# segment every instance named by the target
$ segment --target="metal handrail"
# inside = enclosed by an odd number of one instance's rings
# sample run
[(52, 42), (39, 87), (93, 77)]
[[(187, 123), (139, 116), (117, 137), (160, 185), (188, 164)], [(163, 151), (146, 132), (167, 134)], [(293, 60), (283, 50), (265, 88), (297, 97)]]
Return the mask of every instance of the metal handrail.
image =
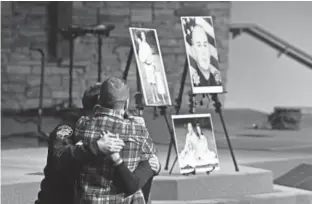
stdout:
[(275, 35), (260, 27), (256, 25), (252, 24), (233, 24), (231, 25), (230, 26), (230, 32), (232, 33), (233, 37), (234, 38), (238, 36), (244, 32), (258, 39), (273, 48), (281, 52), (279, 54), (278, 57), (279, 57), (284, 54), (293, 59), (303, 64), (312, 70), (312, 56), (301, 50)]

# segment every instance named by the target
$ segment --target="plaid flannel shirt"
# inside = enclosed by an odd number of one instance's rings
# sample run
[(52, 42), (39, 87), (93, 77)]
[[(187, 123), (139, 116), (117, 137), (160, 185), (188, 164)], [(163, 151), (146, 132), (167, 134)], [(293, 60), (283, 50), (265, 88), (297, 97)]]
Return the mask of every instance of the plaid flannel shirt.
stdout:
[[(115, 134), (119, 134), (119, 138), (125, 142), (125, 146), (121, 152), (121, 156), (129, 170), (133, 171), (141, 160), (148, 160), (155, 152), (154, 145), (146, 127), (141, 123), (132, 120), (124, 119), (123, 113), (119, 111), (96, 106), (94, 112), (93, 116), (83, 116), (77, 121), (75, 132), (77, 140), (82, 140), (84, 145), (88, 145), (94, 153), (98, 152), (95, 143), (99, 138), (102, 131), (109, 131)], [(116, 189), (112, 182), (114, 171), (111, 160), (100, 153), (96, 158), (84, 166), (80, 176), (80, 188), (79, 190), (80, 202), (84, 204), (107, 203), (129, 203), (145, 204), (143, 194), (140, 190), (131, 196), (127, 197), (123, 194), (117, 194)]]

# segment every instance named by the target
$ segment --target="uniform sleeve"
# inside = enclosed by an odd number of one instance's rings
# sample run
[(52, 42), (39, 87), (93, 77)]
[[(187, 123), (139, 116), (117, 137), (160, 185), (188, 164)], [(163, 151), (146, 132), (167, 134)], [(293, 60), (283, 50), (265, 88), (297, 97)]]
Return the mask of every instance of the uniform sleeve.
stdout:
[(118, 190), (119, 190), (128, 195), (134, 194), (137, 191), (145, 186), (149, 180), (151, 180), (155, 174), (153, 170), (151, 168), (148, 161), (146, 160), (139, 162), (139, 163), (136, 169), (132, 172), (131, 172), (123, 162), (116, 167), (115, 168), (114, 183)]
[(59, 162), (58, 163), (58, 167), (62, 170), (68, 171), (70, 172), (72, 168), (73, 169), (77, 169), (80, 165), (88, 161), (93, 158), (94, 155), (89, 150), (89, 149), (82, 145), (77, 145), (69, 144), (62, 147), (55, 149), (55, 153), (54, 155), (58, 158)]
[(149, 134), (148, 130), (145, 127), (145, 138), (142, 144), (141, 151), (141, 156), (140, 160), (148, 160), (153, 156), (151, 155), (156, 154), (156, 150), (154, 144), (154, 143), (150, 135)]
[(76, 142), (75, 135), (73, 130), (75, 125), (71, 124), (63, 124), (58, 126), (57, 126), (50, 136), (50, 145), (49, 149), (51, 149), (50, 154), (52, 153), (53, 157), (56, 158), (56, 162), (54, 163), (54, 167), (63, 171), (70, 171), (74, 168), (78, 168), (79, 164), (89, 161), (93, 156), (92, 152), (84, 145), (79, 145), (75, 144)]

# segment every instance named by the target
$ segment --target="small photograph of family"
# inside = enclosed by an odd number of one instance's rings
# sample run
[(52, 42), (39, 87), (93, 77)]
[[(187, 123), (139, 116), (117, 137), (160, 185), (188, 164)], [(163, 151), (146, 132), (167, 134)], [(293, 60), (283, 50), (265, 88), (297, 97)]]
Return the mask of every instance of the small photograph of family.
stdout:
[(206, 172), (220, 169), (215, 138), (214, 133), (212, 122), (210, 114), (193, 114), (191, 115), (173, 115), (172, 118), (173, 125), (175, 136), (175, 141), (177, 145), (179, 166), (181, 174), (186, 174), (194, 172)]
[(146, 106), (160, 106), (171, 105), (171, 100), (167, 82), (166, 75), (163, 62), (158, 39), (157, 32), (155, 29), (141, 28), (134, 28), (129, 28), (135, 55), (139, 71), (142, 88), (143, 93)]

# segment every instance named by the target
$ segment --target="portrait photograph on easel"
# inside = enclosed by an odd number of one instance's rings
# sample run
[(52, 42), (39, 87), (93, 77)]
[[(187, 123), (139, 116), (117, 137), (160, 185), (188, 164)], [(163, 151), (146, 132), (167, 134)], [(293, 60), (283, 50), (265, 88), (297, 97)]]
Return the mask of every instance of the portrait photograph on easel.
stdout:
[(143, 28), (138, 28), (130, 27), (129, 29), (130, 33), (135, 56), (139, 72), (140, 79), (145, 103), (146, 106), (166, 106), (171, 105), (171, 100), (165, 71), (161, 53), (159, 43), (157, 32), (155, 29)]
[(193, 94), (210, 93), (222, 93), (223, 89), (221, 75), (219, 68), (218, 53), (216, 45), (215, 34), (213, 26), (212, 17), (209, 16), (205, 17), (194, 17), (187, 16), (181, 17), (181, 22), (188, 64), (189, 71), (191, 79), (191, 85)]
[(220, 169), (219, 165), (219, 161), (215, 139), (213, 126), (210, 114), (189, 114), (185, 115), (172, 115), (172, 120), (174, 135), (178, 153), (178, 161), (181, 174), (189, 174), (195, 171), (200, 173), (203, 172), (208, 172)]

